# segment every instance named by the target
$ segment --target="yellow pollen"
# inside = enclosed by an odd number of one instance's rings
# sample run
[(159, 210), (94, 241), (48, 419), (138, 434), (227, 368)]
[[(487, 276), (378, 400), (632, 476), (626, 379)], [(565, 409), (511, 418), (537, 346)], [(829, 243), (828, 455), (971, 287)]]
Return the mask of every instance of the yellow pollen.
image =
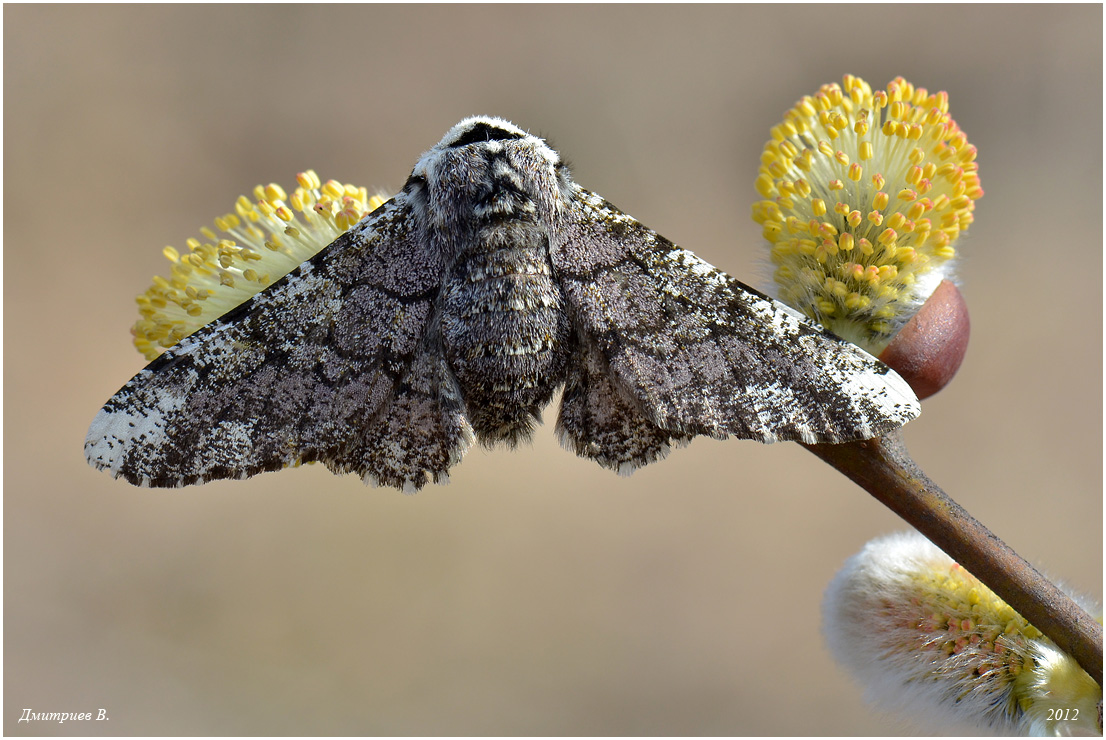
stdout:
[[(847, 74), (840, 84), (823, 85), (815, 94), (802, 97), (784, 116), (763, 149), (755, 186), (762, 200), (753, 207), (753, 217), (771, 245), (781, 297), (788, 296), (796, 308), (870, 351), (878, 350), (926, 297), (916, 291), (931, 288), (940, 280), (920, 279), (929, 272), (945, 270), (955, 255), (954, 239), (973, 222), (974, 203), (983, 195), (978, 173), (978, 152), (949, 115), (948, 96), (943, 92), (932, 93), (899, 77), (875, 92), (864, 80)], [(826, 279), (831, 277), (852, 286), (843, 294)]]

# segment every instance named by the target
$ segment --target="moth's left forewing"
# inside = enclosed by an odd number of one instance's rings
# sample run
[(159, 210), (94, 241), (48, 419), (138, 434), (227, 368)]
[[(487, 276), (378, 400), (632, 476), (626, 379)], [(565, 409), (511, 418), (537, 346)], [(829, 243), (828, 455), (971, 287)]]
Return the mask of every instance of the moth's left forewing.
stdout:
[(578, 188), (567, 203), (565, 220), (551, 248), (551, 259), (583, 345), (593, 345), (603, 356), (615, 385), (632, 399), (655, 424), (678, 435), (733, 436), (770, 441), (838, 442), (879, 436), (914, 418), (921, 410), (913, 393), (897, 375), (862, 350), (807, 323), (793, 311), (737, 281), (652, 231), (594, 194)]
[(345, 454), (392, 398), (427, 330), (442, 271), (439, 258), (427, 250), (419, 228), (421, 223), (403, 194), (386, 203), (316, 256), (240, 306), (192, 334), (141, 371), (106, 403), (91, 424), (84, 447), (90, 464), (137, 485), (172, 487), (215, 479), (245, 477), (301, 462), (320, 460), (365, 474), (362, 460), (346, 461)]

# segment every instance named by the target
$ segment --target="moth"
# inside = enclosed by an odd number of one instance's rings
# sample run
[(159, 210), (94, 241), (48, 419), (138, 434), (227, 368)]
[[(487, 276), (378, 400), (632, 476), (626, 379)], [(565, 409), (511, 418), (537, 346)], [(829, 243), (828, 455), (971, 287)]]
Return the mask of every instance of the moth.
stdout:
[(572, 181), (564, 161), (546, 142), (499, 118), (476, 117), (461, 121), (419, 159), (402, 190), (325, 249), (259, 294), (188, 337), (148, 365), (107, 402), (91, 423), (84, 449), (90, 464), (139, 486), (172, 487), (251, 475), (318, 460), (335, 473), (355, 473), (369, 483), (416, 491), (430, 481), (442, 482), (476, 440), (487, 446), (525, 442), (557, 390), (563, 389), (556, 432), (567, 449), (623, 474), (654, 461), (696, 435), (830, 444), (887, 434), (919, 414), (919, 403), (908, 385), (884, 364), (674, 244)]

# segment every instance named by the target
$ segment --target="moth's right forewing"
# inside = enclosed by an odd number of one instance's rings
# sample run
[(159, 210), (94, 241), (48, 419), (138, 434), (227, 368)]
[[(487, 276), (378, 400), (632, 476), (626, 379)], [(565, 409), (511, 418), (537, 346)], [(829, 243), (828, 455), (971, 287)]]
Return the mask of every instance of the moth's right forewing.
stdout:
[(221, 478), (239, 478), (305, 461), (329, 459), (350, 443), (391, 399), (426, 330), (441, 277), (441, 265), (427, 249), (420, 222), (404, 193), (379, 208), (323, 251), (245, 303), (183, 340), (139, 373), (106, 404), (91, 424), (85, 447), (89, 463), (138, 485), (177, 486)]
[(628, 395), (651, 422), (677, 436), (705, 435), (774, 441), (837, 442), (874, 437), (898, 427), (919, 413), (918, 401), (903, 380), (865, 352), (806, 323), (797, 314), (678, 247), (593, 194), (578, 188), (550, 256), (582, 344), (596, 348), (605, 361), (614, 387)]

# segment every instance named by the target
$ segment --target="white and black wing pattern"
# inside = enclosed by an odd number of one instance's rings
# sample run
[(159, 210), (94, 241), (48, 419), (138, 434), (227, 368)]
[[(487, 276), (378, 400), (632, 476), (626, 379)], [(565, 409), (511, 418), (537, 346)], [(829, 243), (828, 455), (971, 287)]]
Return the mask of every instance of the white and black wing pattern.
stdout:
[[(742, 284), (623, 213), (598, 196), (575, 186), (564, 222), (551, 249), (551, 260), (586, 362), (571, 365), (560, 423), (561, 436), (570, 447), (609, 467), (630, 470), (665, 454), (668, 444), (697, 435), (754, 439), (766, 442), (797, 440), (809, 443), (835, 443), (875, 437), (895, 429), (918, 415), (921, 408), (912, 390), (898, 375), (861, 349), (807, 323), (797, 312)], [(602, 398), (623, 398), (620, 412)]]
[(92, 422), (84, 447), (90, 463), (138, 486), (173, 487), (222, 478), (240, 478), (302, 462), (322, 460), (335, 472), (355, 472), (365, 479), (402, 488), (442, 477), (473, 439), (446, 371), (436, 358), (431, 318), (442, 275), (441, 259), (428, 249), (407, 193), (401, 193), (302, 266), (247, 302), (183, 340), (145, 368), (108, 401)]
[(442, 479), (473, 442), (512, 445), (526, 439), (558, 388), (565, 387), (558, 427), (562, 440), (579, 454), (623, 473), (650, 462), (695, 435), (830, 443), (869, 438), (892, 430), (919, 414), (918, 401), (903, 380), (864, 352), (805, 323), (796, 313), (735, 281), (573, 183), (557, 151), (502, 119), (473, 118), (462, 121), (418, 160), (402, 192), (290, 275), (167, 351), (122, 388), (94, 418), (84, 448), (91, 464), (138, 485), (175, 486), (250, 475), (300, 462), (323, 461), (331, 470), (411, 491)]

